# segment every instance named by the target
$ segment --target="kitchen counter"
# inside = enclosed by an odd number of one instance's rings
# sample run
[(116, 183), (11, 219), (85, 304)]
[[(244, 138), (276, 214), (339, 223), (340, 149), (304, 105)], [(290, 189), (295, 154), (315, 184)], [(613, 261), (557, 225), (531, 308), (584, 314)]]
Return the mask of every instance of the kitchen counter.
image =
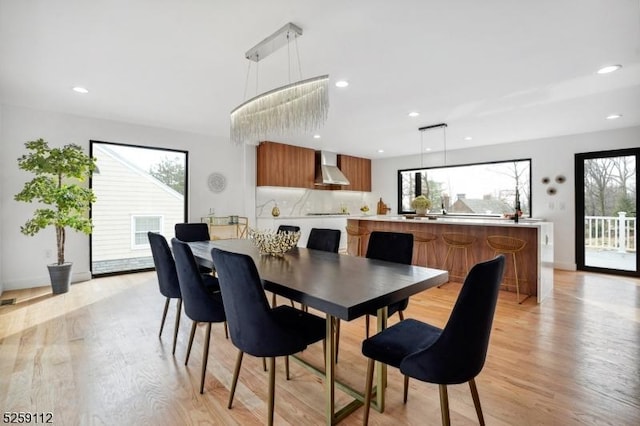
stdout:
[[(470, 249), (474, 262), (490, 259), (494, 257), (494, 253), (487, 243), (487, 237), (491, 235), (500, 235), (509, 236), (525, 240), (527, 244), (521, 252), (517, 253), (518, 267), (520, 282), (520, 292), (536, 297), (539, 304), (553, 290), (553, 223), (536, 220), (522, 219), (517, 223), (512, 220), (504, 219), (453, 217), (438, 216), (436, 220), (425, 218), (406, 218), (402, 216), (375, 216), (348, 217), (348, 226), (358, 228), (366, 233), (373, 231), (386, 231), (415, 233), (431, 233), (438, 237), (435, 243), (436, 259), (430, 254), (428, 265), (426, 253), (415, 248), (413, 264), (444, 269), (443, 263), (448, 249), (441, 237), (443, 232), (454, 232), (475, 236), (475, 241)], [(514, 284), (513, 262), (511, 255), (508, 255), (504, 281), (508, 284)], [(365, 236), (361, 242), (362, 253), (366, 252), (369, 237)], [(347, 249), (350, 254), (356, 253), (357, 249), (350, 240)], [(509, 286), (504, 288), (515, 292), (515, 287)], [(453, 281), (456, 274), (449, 274)]]

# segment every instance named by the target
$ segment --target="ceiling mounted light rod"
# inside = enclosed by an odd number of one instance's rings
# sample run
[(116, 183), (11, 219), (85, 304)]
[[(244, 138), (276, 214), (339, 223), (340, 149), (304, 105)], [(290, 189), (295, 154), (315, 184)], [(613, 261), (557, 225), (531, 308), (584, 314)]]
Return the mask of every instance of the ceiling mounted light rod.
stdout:
[[(280, 136), (295, 132), (300, 133), (317, 131), (325, 122), (328, 115), (329, 98), (328, 75), (324, 75), (288, 84), (259, 95), (243, 103), (231, 111), (230, 118), (230, 136), (232, 141), (238, 144), (243, 143), (250, 143), (255, 144), (272, 136)], [(244, 56), (251, 61), (258, 62), (290, 42), (292, 36), (296, 41), (298, 36), (302, 36), (302, 29), (292, 23), (288, 23), (277, 31), (247, 51)]]
[(449, 126), (445, 123), (441, 123), (439, 124), (431, 125), (418, 128), (419, 131), (424, 131), (436, 128), (444, 127), (445, 128)]
[(265, 58), (277, 50), (284, 46), (290, 41), (290, 37), (294, 37), (302, 36), (303, 32), (301, 28), (292, 23), (288, 23), (281, 28), (250, 49), (245, 53), (245, 57), (250, 60), (257, 62)]

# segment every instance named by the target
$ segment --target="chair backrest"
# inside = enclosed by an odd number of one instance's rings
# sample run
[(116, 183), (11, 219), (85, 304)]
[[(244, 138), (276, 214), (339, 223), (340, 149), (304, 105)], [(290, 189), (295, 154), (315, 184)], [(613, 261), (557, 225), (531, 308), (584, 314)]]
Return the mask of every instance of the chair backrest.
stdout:
[(210, 240), (209, 227), (206, 223), (177, 223), (174, 228), (175, 230), (175, 237), (179, 240), (184, 242), (205, 241)]
[(278, 233), (283, 232), (296, 232), (300, 231), (300, 227), (299, 226), (285, 225), (280, 225), (277, 230)]
[(306, 247), (305, 248), (337, 253), (339, 249), (341, 231), (333, 229), (312, 228), (310, 232)]
[(253, 259), (247, 255), (229, 252), (214, 247), (212, 251), (212, 259), (217, 272), (223, 300), (225, 307), (230, 336), (234, 345), (242, 351), (258, 357), (265, 356), (277, 356), (295, 353), (304, 349), (306, 345), (300, 338), (284, 330), (274, 319)]
[(205, 285), (190, 247), (186, 243), (174, 238), (171, 241), (175, 260), (178, 279), (185, 311), (188, 317), (197, 322), (220, 322), (225, 320), (225, 311), (223, 305), (219, 296), (215, 297), (211, 290), (207, 289)]
[(411, 264), (413, 253), (413, 235), (406, 233), (374, 231), (370, 233), (366, 256), (368, 258), (404, 264)]
[(505, 265), (505, 255), (498, 255), (494, 259), (475, 264), (468, 274), (446, 325), (438, 339), (429, 347), (410, 355), (403, 360), (400, 366), (402, 372), (423, 381), (441, 384), (454, 384), (466, 382), (478, 375), (482, 369), (485, 361), (494, 314)]
[(165, 237), (160, 234), (152, 232), (148, 232), (148, 237), (151, 249), (153, 259), (157, 275), (160, 292), (163, 296), (171, 298), (181, 298), (181, 293), (174, 259)]

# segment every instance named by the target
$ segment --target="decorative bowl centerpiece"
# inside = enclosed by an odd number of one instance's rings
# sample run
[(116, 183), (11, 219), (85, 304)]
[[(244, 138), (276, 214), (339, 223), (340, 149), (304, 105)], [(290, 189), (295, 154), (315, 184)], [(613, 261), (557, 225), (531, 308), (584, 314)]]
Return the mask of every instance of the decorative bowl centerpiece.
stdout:
[(265, 231), (261, 230), (249, 229), (248, 233), (249, 237), (253, 243), (259, 250), (261, 254), (268, 254), (278, 256), (280, 256), (287, 252), (297, 245), (301, 234), (301, 231), (295, 232), (278, 232), (271, 230)]

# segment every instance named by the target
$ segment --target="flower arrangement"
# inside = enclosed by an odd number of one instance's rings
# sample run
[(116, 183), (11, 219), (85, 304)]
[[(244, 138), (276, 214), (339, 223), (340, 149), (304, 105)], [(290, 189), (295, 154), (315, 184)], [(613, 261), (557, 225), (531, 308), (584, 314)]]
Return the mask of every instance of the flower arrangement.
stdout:
[(423, 195), (419, 195), (411, 201), (411, 207), (415, 209), (417, 211), (421, 210), (424, 211), (430, 208), (432, 203), (431, 202), (427, 197)]

